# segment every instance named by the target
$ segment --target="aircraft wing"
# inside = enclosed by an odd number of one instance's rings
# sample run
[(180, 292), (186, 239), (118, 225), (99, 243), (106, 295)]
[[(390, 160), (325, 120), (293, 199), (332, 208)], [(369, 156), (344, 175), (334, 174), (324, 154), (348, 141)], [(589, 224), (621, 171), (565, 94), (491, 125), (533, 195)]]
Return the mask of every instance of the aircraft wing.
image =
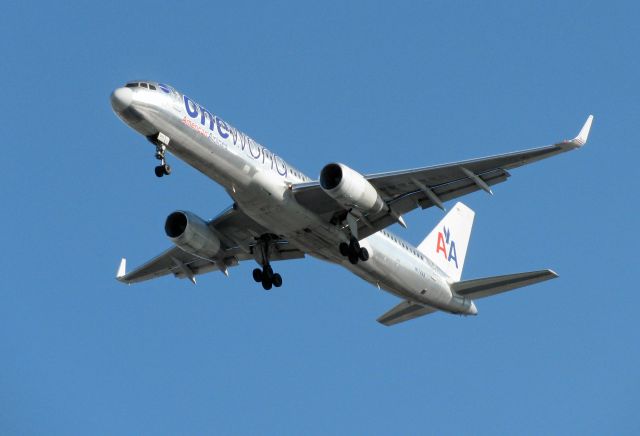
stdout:
[[(505, 181), (510, 177), (509, 170), (582, 147), (587, 141), (593, 117), (590, 115), (576, 138), (551, 145), (517, 152), (435, 166), (407, 170), (373, 174), (364, 176), (375, 188), (396, 215), (402, 215), (418, 207), (424, 209), (434, 206), (444, 209), (444, 202), (481, 189), (491, 193), (491, 186)], [(290, 188), (299, 203), (329, 221), (341, 221), (346, 214), (345, 209), (323, 191), (318, 181), (294, 185)], [(399, 221), (396, 217), (385, 211), (375, 216), (365, 216), (368, 223), (359, 218), (358, 235), (361, 239)]]
[[(130, 272), (126, 272), (126, 259), (123, 258), (117, 273), (117, 280), (129, 284), (143, 281), (170, 274), (180, 278), (188, 278), (195, 284), (195, 276), (204, 273), (214, 271), (221, 271), (227, 274), (229, 268), (237, 265), (242, 261), (255, 259), (253, 252), (256, 237), (268, 233), (266, 229), (239, 210), (232, 207), (222, 213), (208, 223), (209, 227), (217, 234), (221, 241), (221, 250), (215, 258), (207, 259), (195, 256), (182, 250), (178, 247), (172, 247), (141, 266)], [(275, 241), (274, 246), (270, 253), (270, 261), (304, 258), (304, 253), (284, 240)]]

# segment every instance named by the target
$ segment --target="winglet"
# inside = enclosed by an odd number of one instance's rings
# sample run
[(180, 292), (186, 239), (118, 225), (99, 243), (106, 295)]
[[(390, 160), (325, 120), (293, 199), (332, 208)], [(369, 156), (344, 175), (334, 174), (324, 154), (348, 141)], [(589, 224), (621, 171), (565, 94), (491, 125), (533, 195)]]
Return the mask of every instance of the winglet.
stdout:
[(126, 274), (126, 258), (122, 258), (118, 269), (117, 272), (116, 279), (120, 281), (122, 281), (122, 279)]
[(579, 147), (580, 147), (586, 144), (589, 134), (593, 120), (593, 115), (589, 115), (589, 116), (584, 124), (577, 137), (571, 140), (570, 142)]

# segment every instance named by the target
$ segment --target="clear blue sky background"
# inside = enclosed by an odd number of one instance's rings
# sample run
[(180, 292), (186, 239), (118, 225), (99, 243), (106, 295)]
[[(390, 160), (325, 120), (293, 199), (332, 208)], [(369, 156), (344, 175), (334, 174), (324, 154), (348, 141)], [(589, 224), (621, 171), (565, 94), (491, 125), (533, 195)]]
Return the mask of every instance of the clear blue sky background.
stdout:
[[(638, 204), (640, 35), (637, 2), (512, 2), (322, 2), (130, 3), (111, 4), (10, 2), (0, 14), (2, 177), (0, 323), (0, 434), (8, 434), (612, 434), (638, 434), (639, 375)], [(153, 174), (153, 148), (114, 116), (108, 100), (111, 90), (136, 77), (172, 83), (315, 178), (323, 164), (338, 159), (365, 173), (442, 163), (543, 145), (574, 136), (590, 112), (596, 114), (590, 142), (584, 149), (518, 170), (490, 196), (479, 192), (463, 199), (478, 213), (463, 277), (470, 278), (550, 267), (559, 272), (560, 279), (479, 302), (479, 317), (467, 318), (438, 314), (386, 329), (374, 319), (399, 301), (338, 268), (312, 259), (276, 265), (285, 277), (285, 287), (266, 293), (249, 278), (253, 263), (234, 268), (229, 279), (218, 273), (201, 277), (197, 286), (170, 278), (128, 287), (115, 282), (113, 274), (122, 255), (135, 266), (170, 246), (163, 233), (165, 215), (180, 207), (210, 218), (231, 203), (222, 188), (173, 158), (174, 175), (158, 180)], [(409, 230), (396, 229), (405, 238), (417, 244), (443, 215), (437, 209), (408, 214)]]

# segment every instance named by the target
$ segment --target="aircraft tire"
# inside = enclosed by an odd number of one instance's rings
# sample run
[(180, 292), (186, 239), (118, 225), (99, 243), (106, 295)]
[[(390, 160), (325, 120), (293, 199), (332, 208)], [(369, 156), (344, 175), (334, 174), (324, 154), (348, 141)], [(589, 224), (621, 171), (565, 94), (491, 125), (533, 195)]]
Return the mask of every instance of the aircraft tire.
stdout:
[(277, 288), (281, 287), (283, 282), (281, 275), (278, 273), (274, 273), (272, 281), (274, 286)]
[(265, 290), (269, 290), (272, 288), (273, 284), (272, 280), (267, 276), (263, 276), (262, 283), (262, 285)]
[(164, 169), (163, 166), (156, 166), (154, 169), (155, 175), (158, 177), (163, 177), (164, 173)]
[(164, 174), (165, 175), (170, 175), (171, 173), (171, 169), (170, 165), (167, 164), (163, 164), (165, 165), (162, 165), (162, 170)]
[(263, 276), (262, 270), (258, 268), (255, 268), (253, 271), (253, 278), (255, 282), (262, 282)]
[(349, 244), (343, 242), (339, 244), (339, 250), (342, 255), (346, 257), (347, 256), (349, 255)]
[(269, 265), (268, 265), (264, 268), (263, 273), (263, 277), (267, 277), (271, 280), (272, 280), (274, 273), (272, 267)]
[(363, 247), (360, 251), (358, 255), (359, 259), (364, 262), (368, 260), (369, 258), (369, 253), (367, 249)]
[(350, 263), (354, 265), (358, 263), (358, 254), (354, 252), (350, 252), (348, 256)]
[(350, 244), (350, 248), (353, 252), (358, 253), (360, 250), (360, 245), (358, 240), (354, 238), (352, 238)]

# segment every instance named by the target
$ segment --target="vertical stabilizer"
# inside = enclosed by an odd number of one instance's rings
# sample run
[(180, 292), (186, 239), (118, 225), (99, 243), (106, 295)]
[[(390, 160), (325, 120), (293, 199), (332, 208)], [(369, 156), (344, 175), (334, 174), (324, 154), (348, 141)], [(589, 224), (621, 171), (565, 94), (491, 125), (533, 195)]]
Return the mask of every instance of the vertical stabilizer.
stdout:
[(431, 260), (453, 281), (459, 281), (461, 277), (475, 214), (475, 212), (459, 201), (447, 214), (417, 248), (421, 252)]

